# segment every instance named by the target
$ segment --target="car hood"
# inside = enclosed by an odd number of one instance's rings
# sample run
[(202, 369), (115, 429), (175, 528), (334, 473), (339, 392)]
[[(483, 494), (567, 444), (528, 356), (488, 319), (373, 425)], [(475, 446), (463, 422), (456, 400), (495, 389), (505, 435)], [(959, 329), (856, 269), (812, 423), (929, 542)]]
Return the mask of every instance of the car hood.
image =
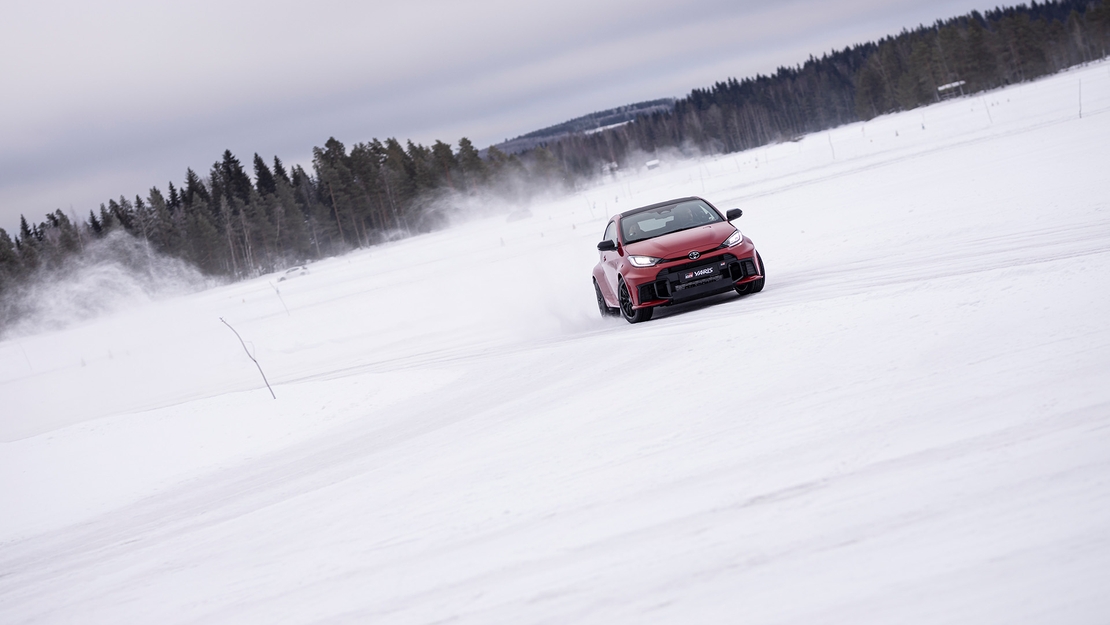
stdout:
[(730, 222), (717, 222), (711, 224), (677, 232), (650, 239), (629, 244), (626, 248), (628, 254), (650, 256), (660, 258), (673, 258), (683, 256), (692, 251), (697, 250), (702, 252), (716, 248), (737, 229)]

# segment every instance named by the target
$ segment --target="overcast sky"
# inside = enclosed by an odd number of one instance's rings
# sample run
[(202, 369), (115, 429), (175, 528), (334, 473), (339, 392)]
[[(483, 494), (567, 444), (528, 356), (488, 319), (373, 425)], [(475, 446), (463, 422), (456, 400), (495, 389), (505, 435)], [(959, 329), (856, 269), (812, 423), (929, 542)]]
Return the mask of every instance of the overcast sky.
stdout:
[(403, 2), (198, 0), (159, 4), (148, 0), (40, 1), (3, 3), (0, 43), (0, 226), (15, 233), (20, 212), (36, 223), (56, 207), (84, 216), (111, 197), (146, 195), (150, 187), (181, 181), (188, 166), (203, 174), (229, 148), (248, 167), (254, 153), (308, 165), (312, 148), (333, 136), (347, 144), (392, 136), (428, 144), (439, 138), (454, 145), (464, 135), (480, 147), (595, 111), (659, 97), (676, 97), (726, 78), (773, 72), (778, 66), (798, 64), (810, 56), (996, 4), (971, 0), (685, 0), (564, 0), (557, 2), (408, 0)]

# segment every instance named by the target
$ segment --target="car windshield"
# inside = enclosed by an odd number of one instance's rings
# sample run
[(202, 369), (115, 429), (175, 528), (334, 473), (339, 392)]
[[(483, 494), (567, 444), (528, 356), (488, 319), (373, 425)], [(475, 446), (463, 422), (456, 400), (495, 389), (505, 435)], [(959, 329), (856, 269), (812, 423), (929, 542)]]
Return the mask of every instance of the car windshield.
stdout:
[(623, 216), (621, 220), (621, 228), (624, 242), (628, 244), (723, 220), (718, 212), (701, 200), (689, 200)]

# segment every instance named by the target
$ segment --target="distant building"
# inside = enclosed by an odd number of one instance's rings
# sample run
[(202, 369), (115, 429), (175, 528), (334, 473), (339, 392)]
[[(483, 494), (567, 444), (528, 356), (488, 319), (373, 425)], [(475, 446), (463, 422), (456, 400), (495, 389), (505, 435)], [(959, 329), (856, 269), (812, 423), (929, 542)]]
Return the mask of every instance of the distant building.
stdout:
[(937, 89), (939, 99), (944, 100), (964, 95), (964, 92), (962, 88), (967, 82), (961, 80), (939, 86)]

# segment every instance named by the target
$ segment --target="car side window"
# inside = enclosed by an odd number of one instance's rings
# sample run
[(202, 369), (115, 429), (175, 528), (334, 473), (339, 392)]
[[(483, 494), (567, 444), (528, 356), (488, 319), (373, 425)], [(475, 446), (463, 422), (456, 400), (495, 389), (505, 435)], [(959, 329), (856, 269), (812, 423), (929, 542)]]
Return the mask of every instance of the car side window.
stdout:
[(617, 226), (615, 220), (614, 222), (610, 222), (608, 226), (605, 231), (604, 238), (606, 240), (610, 240), (616, 243), (617, 241)]

